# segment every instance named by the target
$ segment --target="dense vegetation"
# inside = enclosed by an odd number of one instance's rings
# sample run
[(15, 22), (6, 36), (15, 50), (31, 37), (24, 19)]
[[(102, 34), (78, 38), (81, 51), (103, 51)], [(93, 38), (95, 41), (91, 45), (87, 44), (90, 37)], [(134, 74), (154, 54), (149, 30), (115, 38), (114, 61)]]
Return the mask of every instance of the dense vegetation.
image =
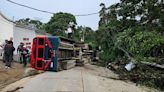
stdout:
[(47, 32), (53, 34), (51, 35), (55, 35), (66, 36), (65, 31), (66, 31), (68, 27), (70, 22), (74, 22), (72, 23), (76, 24), (76, 20), (75, 16), (69, 13), (65, 13), (59, 12), (60, 13), (56, 13), (53, 15), (48, 23), (46, 23), (46, 27), (45, 28)]
[(38, 20), (33, 20), (29, 18), (25, 18), (27, 19), (21, 19), (17, 21), (16, 20), (16, 24), (20, 24), (25, 25), (33, 24), (33, 26), (34, 26), (38, 29), (43, 29), (44, 27), (44, 23), (43, 23)]
[[(118, 59), (124, 60), (123, 61), (124, 65), (129, 62), (129, 57), (135, 59), (138, 65), (141, 62), (153, 62), (157, 63), (164, 64), (164, 10), (164, 1), (162, 0), (119, 0), (122, 2), (109, 6), (111, 7), (106, 7), (104, 3), (100, 4), (102, 8), (100, 12), (100, 16), (99, 29), (97, 32), (97, 40), (98, 45), (100, 45), (102, 49), (101, 57), (100, 57), (103, 61), (102, 63), (106, 64), (110, 62), (116, 62), (120, 61)], [(159, 71), (153, 71), (152, 68), (148, 68), (147, 66), (139, 65), (136, 70), (129, 74), (135, 74), (146, 80), (142, 80), (141, 84), (145, 84), (149, 86), (155, 85), (155, 82), (161, 80), (164, 76), (164, 72), (160, 72), (163, 70), (156, 69)], [(163, 89), (162, 86), (164, 86), (164, 81), (160, 81), (162, 84), (158, 86), (156, 85), (155, 87)], [(159, 79), (155, 80), (156, 79), (151, 79), (152, 76), (159, 77)], [(124, 71), (120, 71), (121, 73), (126, 72)]]
[[(100, 12), (100, 17), (101, 19), (99, 23), (99, 29), (98, 34), (102, 34), (104, 36), (100, 36), (100, 38), (98, 38), (98, 42), (101, 46), (105, 56), (107, 55), (108, 57), (104, 57), (103, 59), (112, 61), (118, 57), (119, 55), (117, 52), (119, 46), (131, 54), (135, 57), (154, 57), (163, 55), (164, 51), (163, 52), (164, 38), (163, 34), (164, 26), (164, 17), (163, 13), (164, 13), (163, 1), (153, 0), (132, 0), (134, 1), (128, 0), (121, 0), (121, 2), (113, 5), (107, 8), (104, 4), (101, 4), (102, 8)], [(154, 53), (155, 49), (158, 49), (157, 52)], [(110, 58), (111, 55), (112, 58)]]
[(75, 30), (74, 35), (74, 40), (79, 41), (81, 41), (81, 39), (85, 40), (83, 41), (89, 44), (93, 49), (96, 49), (96, 45), (97, 47), (95, 37), (96, 36), (96, 32), (89, 27), (78, 26)]

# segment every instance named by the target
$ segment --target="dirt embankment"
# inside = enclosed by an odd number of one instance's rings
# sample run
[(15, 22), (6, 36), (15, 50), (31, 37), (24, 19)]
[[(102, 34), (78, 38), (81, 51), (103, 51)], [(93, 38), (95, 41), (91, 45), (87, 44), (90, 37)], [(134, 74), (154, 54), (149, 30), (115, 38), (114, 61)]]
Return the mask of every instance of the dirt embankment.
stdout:
[[(1, 92), (1, 90), (10, 84), (20, 80), (21, 79), (27, 77), (36, 75), (45, 72), (43, 71), (38, 71), (32, 68), (31, 69), (29, 63), (26, 68), (25, 66), (24, 68), (23, 64), (21, 64), (14, 62), (12, 64), (12, 68), (7, 69), (6, 70), (5, 65), (1, 60), (0, 63), (0, 92)], [(12, 90), (11, 92), (13, 92)]]
[(24, 77), (25, 70), (26, 68), (22, 67), (24, 66), (18, 63), (12, 63), (12, 68), (8, 69), (5, 69), (5, 65), (1, 60), (0, 63), (0, 90), (9, 84), (10, 84)]

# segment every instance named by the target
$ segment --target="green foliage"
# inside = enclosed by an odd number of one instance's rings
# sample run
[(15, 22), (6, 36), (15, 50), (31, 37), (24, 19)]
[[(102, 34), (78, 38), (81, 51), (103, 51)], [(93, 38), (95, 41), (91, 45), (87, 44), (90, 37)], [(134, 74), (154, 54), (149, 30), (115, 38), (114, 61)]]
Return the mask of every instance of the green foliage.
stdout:
[[(117, 46), (125, 48), (126, 50), (132, 53), (133, 53), (134, 56), (133, 57), (139, 58), (143, 57), (143, 61), (144, 59), (144, 57), (151, 57), (151, 52), (152, 48), (156, 47), (157, 46), (163, 45), (164, 43), (164, 38), (161, 34), (156, 31), (149, 31), (135, 30), (137, 31), (133, 30), (133, 31), (130, 29), (129, 29), (125, 30), (125, 31), (118, 34), (117, 37), (115, 44)], [(163, 52), (162, 54), (164, 54)], [(140, 60), (141, 62), (141, 59)]]
[[(119, 62), (118, 58), (120, 58), (124, 61), (120, 64), (120, 69), (118, 69), (119, 75), (120, 73), (121, 78), (127, 78), (135, 82), (137, 81), (140, 85), (141, 84), (151, 87), (159, 88), (163, 90), (164, 81), (160, 81), (163, 80), (163, 71), (158, 69), (143, 65), (138, 65), (137, 66), (133, 71), (129, 72), (125, 71), (124, 66), (122, 67), (121, 65), (126, 65), (129, 61), (127, 57), (127, 53), (136, 60), (140, 64), (140, 61), (153, 62), (161, 64), (163, 64), (164, 63), (160, 61), (164, 56), (164, 23), (164, 0), (119, 0), (122, 2), (109, 6), (111, 7), (105, 7), (107, 6), (101, 4), (102, 8), (100, 12), (99, 30), (96, 32), (97, 36), (96, 40), (99, 45), (102, 49), (101, 58), (104, 62), (101, 62), (105, 64), (109, 62)], [(123, 59), (125, 58), (126, 60)]]
[(86, 43), (91, 43), (91, 45), (94, 40), (95, 42), (94, 38), (95, 40), (95, 35), (94, 37), (95, 33), (90, 27), (86, 27), (84, 30), (84, 35), (85, 39), (84, 37)]
[(82, 26), (79, 26), (75, 29), (74, 34), (74, 40), (76, 41), (80, 41), (82, 36), (83, 28)]
[[(162, 1), (154, 0), (126, 0), (121, 0), (121, 2), (110, 6), (111, 7), (107, 7), (103, 4), (100, 5), (103, 6), (101, 11), (100, 12), (99, 31), (96, 33), (98, 34), (97, 38), (97, 42), (102, 48), (104, 57), (103, 59), (107, 61), (111, 60), (115, 60), (118, 56), (121, 56), (119, 54), (115, 54), (118, 47), (119, 46), (126, 50), (131, 54), (136, 57), (143, 58), (148, 57), (152, 57), (151, 53), (161, 53), (163, 49), (163, 30), (163, 18), (164, 8), (162, 7), (164, 3), (163, 0)], [(159, 50), (155, 52), (155, 48)], [(122, 53), (122, 51), (121, 51), (117, 53)]]
[(43, 30), (44, 28), (44, 23), (40, 22), (42, 21), (37, 20), (33, 20), (29, 18), (25, 18), (27, 19), (21, 19), (15, 22), (18, 24), (20, 24), (27, 25), (32, 24), (38, 29), (39, 29)]
[(69, 23), (72, 22), (76, 24), (76, 20), (75, 16), (69, 13), (58, 12), (60, 13), (55, 13), (51, 18), (49, 22), (46, 24), (46, 28), (47, 32), (52, 34), (55, 35), (62, 36), (66, 36), (65, 32), (63, 31), (67, 30)]
[(76, 30), (75, 28), (74, 35), (74, 40), (76, 41), (80, 41), (82, 37), (83, 38), (84, 36), (84, 40), (86, 44), (87, 43), (94, 49), (96, 49), (97, 45), (96, 41), (95, 37), (96, 39), (96, 31), (94, 31), (89, 27), (78, 26)]

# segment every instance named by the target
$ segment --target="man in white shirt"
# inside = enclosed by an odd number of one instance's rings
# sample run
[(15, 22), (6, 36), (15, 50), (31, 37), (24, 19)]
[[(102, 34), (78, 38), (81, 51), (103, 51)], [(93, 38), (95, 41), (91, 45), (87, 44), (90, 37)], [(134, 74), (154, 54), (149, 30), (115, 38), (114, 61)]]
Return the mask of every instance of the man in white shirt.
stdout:
[(67, 30), (68, 34), (68, 38), (72, 38), (72, 30), (70, 26)]

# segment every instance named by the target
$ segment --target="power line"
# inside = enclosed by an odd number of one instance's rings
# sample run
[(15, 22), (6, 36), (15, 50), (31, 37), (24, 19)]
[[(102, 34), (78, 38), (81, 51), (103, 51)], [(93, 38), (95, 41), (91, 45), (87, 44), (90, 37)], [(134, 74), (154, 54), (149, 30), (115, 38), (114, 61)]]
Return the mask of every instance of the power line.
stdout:
[(55, 14), (51, 12), (38, 9), (28, 6), (21, 4), (15, 2), (10, 0), (6, 0), (9, 2), (20, 6), (28, 8), (34, 10), (46, 13), (53, 14)]
[[(35, 8), (25, 5), (18, 3), (10, 0), (6, 0), (9, 2), (13, 4), (27, 8), (37, 11), (50, 14), (55, 14), (55, 13), (48, 11), (42, 10)], [(76, 16), (89, 16), (99, 14), (99, 12), (95, 13), (83, 14), (73, 15)]]
[(96, 13), (85, 14), (75, 15), (76, 16), (85, 16), (96, 15), (100, 13), (98, 12)]

